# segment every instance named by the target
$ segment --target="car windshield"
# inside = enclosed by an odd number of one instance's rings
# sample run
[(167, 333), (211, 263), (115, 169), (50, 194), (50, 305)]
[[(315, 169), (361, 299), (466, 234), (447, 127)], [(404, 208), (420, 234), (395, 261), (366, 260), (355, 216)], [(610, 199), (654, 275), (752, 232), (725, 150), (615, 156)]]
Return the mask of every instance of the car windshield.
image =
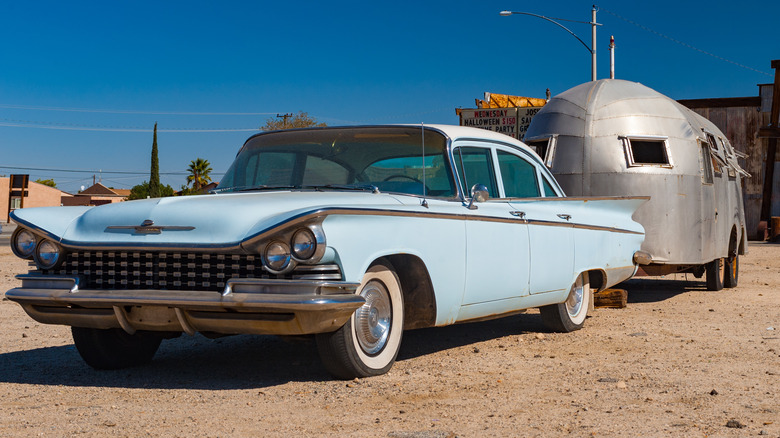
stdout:
[(447, 155), (446, 138), (438, 132), (428, 129), (424, 130), (424, 154), (423, 149), (423, 130), (419, 127), (396, 127), (323, 128), (272, 132), (251, 138), (243, 147), (217, 188), (217, 192), (284, 189), (353, 190), (372, 190), (438, 197), (453, 197), (456, 193)]

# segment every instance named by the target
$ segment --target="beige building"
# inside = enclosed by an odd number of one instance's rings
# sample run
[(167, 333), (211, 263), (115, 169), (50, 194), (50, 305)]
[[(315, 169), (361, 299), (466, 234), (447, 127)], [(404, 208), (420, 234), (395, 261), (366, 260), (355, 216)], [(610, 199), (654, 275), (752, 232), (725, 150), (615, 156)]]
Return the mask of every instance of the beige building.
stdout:
[[(61, 198), (64, 193), (58, 189), (34, 182), (30, 180), (27, 191), (28, 196), (23, 199), (23, 207), (61, 206)], [(9, 195), (10, 177), (0, 177), (0, 219), (3, 223), (8, 221), (9, 205)], [(18, 197), (12, 197), (10, 204), (10, 210), (22, 207), (22, 199)]]

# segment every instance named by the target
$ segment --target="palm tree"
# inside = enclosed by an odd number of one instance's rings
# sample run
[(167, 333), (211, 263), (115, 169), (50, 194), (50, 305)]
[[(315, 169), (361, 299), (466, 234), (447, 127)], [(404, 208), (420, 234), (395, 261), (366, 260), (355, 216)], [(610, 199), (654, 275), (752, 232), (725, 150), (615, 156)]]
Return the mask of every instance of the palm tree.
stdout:
[(187, 177), (187, 184), (192, 183), (192, 187), (193, 191), (197, 191), (207, 184), (211, 181), (210, 174), (212, 170), (209, 161), (198, 157), (196, 160), (192, 160), (187, 170), (191, 173)]

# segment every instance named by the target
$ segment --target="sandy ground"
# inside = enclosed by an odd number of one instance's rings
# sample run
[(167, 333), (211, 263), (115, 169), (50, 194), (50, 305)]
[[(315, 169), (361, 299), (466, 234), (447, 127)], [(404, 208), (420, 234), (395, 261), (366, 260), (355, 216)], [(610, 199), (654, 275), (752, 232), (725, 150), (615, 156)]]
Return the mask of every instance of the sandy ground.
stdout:
[[(388, 375), (348, 382), (334, 380), (322, 369), (311, 341), (288, 342), (275, 337), (239, 336), (211, 340), (198, 336), (165, 341), (151, 366), (99, 373), (84, 365), (72, 344), (68, 327), (40, 325), (28, 317), (17, 304), (3, 299), (0, 310), (0, 436), (366, 436), (389, 437), (580, 436), (780, 436), (780, 245), (755, 244), (741, 261), (739, 288), (708, 293), (702, 282), (685, 276), (635, 279), (623, 285), (629, 292), (629, 307), (622, 309), (596, 309), (583, 330), (565, 335), (546, 332), (536, 311), (494, 321), (406, 332), (398, 361)], [(0, 249), (0, 290), (4, 291), (18, 284), (13, 275), (27, 271), (26, 262), (14, 258), (5, 244)]]

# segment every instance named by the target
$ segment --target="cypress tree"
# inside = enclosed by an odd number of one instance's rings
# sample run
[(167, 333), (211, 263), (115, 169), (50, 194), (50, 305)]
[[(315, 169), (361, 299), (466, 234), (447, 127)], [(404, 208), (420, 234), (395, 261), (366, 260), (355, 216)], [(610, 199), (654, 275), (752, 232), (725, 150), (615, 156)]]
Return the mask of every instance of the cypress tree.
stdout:
[(155, 123), (154, 128), (153, 141), (151, 157), (151, 171), (149, 183), (149, 196), (153, 198), (161, 197), (159, 173), (158, 148), (157, 143), (157, 123)]

